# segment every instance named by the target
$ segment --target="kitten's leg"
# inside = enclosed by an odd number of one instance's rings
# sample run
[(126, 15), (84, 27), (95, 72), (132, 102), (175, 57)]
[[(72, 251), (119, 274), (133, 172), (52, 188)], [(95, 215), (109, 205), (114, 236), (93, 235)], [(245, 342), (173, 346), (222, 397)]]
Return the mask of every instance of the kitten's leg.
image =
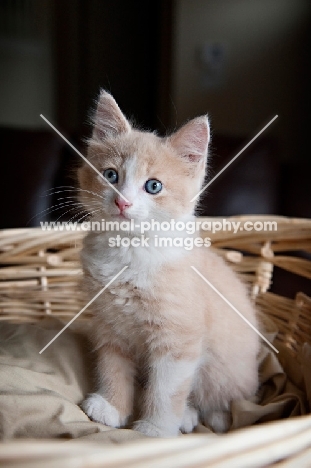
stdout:
[(223, 433), (229, 431), (232, 421), (232, 419), (230, 411), (222, 410), (224, 411), (218, 410), (219, 411), (215, 410), (214, 411), (210, 411), (202, 414), (203, 423), (206, 425), (211, 427), (215, 432), (219, 433)]
[(125, 356), (119, 348), (108, 346), (104, 346), (99, 350), (98, 357), (98, 371), (99, 383), (97, 392), (89, 395), (82, 404), (82, 408), (91, 419), (97, 422), (114, 427), (124, 426), (131, 415), (133, 411), (134, 387), (134, 373), (135, 371), (133, 362)]
[(187, 398), (190, 392), (194, 374), (198, 364), (198, 358), (188, 359), (175, 359), (171, 356), (165, 355), (163, 357), (153, 360), (149, 365), (149, 376), (147, 386), (145, 390), (143, 411), (142, 412), (142, 419), (133, 424), (135, 429), (149, 436), (168, 437), (177, 435), (182, 424), (183, 417), (186, 407)]
[(183, 433), (188, 433), (192, 432), (194, 428), (198, 425), (198, 411), (192, 406), (188, 403), (186, 406), (183, 416), (181, 426), (180, 428)]

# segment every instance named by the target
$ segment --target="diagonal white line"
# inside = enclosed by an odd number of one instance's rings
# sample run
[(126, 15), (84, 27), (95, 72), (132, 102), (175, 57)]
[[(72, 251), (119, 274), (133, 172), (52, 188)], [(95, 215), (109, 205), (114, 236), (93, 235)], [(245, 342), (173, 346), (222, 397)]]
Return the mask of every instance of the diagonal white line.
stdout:
[(123, 194), (117, 190), (115, 186), (110, 183), (103, 175), (101, 172), (99, 172), (95, 166), (80, 152), (58, 131), (51, 123), (50, 121), (41, 114), (40, 113), (40, 117), (58, 134), (75, 152), (93, 169), (110, 187), (117, 193), (127, 202), (129, 203), (129, 202)]
[(42, 347), (41, 351), (38, 353), (41, 354), (59, 337), (74, 321), (103, 293), (115, 280), (118, 276), (122, 274), (125, 269), (129, 266), (125, 266), (113, 279), (108, 282), (106, 286), (99, 291), (92, 299), (92, 300), (87, 303), (80, 311), (80, 312), (73, 317), (68, 324), (65, 325), (62, 330), (56, 334), (54, 338), (43, 348)]
[(247, 323), (264, 341), (277, 353), (279, 353), (279, 352), (270, 342), (265, 336), (260, 333), (258, 329), (251, 324), (244, 316), (244, 315), (237, 310), (217, 289), (193, 266), (190, 267), (214, 290), (229, 306)]
[(210, 186), (230, 165), (238, 158), (247, 147), (251, 145), (252, 142), (272, 124), (272, 122), (278, 118), (278, 115), (275, 115), (258, 133), (240, 150), (238, 154), (234, 156), (228, 164), (217, 173), (215, 177), (204, 186), (198, 193), (189, 201), (192, 202), (200, 196), (202, 192), (206, 190), (206, 188)]

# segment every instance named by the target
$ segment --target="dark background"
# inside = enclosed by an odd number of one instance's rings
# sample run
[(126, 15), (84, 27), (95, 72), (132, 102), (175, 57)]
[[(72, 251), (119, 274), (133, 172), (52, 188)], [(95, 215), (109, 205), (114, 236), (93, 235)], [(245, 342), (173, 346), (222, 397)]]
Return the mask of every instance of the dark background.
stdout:
[[(0, 4), (0, 126), (1, 150), (0, 197), (1, 201), (0, 228), (6, 228), (38, 225), (40, 221), (56, 218), (66, 211), (59, 203), (58, 194), (46, 196), (53, 187), (74, 186), (73, 171), (81, 159), (38, 117), (41, 112), (80, 150), (84, 151), (82, 140), (89, 135), (88, 114), (101, 87), (111, 91), (123, 111), (144, 128), (156, 129), (162, 135), (195, 115), (210, 113), (213, 132), (211, 150), (210, 177), (216, 174), (276, 113), (278, 118), (209, 189), (201, 204), (200, 214), (219, 216), (239, 214), (275, 214), (296, 217), (311, 217), (310, 188), (311, 161), (309, 149), (310, 69), (310, 2), (306, 0), (178, 0), (116, 0), (112, 1), (88, 0), (3, 0)], [(69, 212), (59, 219), (68, 219)]]

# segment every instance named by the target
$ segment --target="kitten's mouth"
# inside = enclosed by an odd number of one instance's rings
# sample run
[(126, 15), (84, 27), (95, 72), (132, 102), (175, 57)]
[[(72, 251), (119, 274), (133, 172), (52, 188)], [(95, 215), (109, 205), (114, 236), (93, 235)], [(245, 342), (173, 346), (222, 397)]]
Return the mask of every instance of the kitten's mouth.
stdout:
[(124, 219), (129, 220), (131, 219), (130, 216), (126, 215), (126, 213), (118, 213), (120, 214), (116, 214), (110, 215), (114, 218)]

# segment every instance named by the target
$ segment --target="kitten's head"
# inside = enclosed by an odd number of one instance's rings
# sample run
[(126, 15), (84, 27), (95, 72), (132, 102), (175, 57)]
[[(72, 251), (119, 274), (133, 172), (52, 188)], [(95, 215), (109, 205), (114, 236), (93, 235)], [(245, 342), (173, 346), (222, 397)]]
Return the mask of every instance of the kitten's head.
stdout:
[(196, 202), (189, 201), (199, 192), (204, 180), (209, 138), (209, 124), (206, 116), (199, 117), (190, 121), (170, 136), (162, 138), (151, 132), (139, 131), (133, 128), (109, 93), (101, 91), (94, 119), (93, 133), (88, 146), (88, 160), (100, 174), (86, 163), (79, 169), (78, 176), (81, 192), (80, 199), (88, 211), (97, 210), (97, 218), (121, 220), (125, 218), (141, 221), (154, 219), (160, 221), (173, 219), (178, 220), (193, 214)]

